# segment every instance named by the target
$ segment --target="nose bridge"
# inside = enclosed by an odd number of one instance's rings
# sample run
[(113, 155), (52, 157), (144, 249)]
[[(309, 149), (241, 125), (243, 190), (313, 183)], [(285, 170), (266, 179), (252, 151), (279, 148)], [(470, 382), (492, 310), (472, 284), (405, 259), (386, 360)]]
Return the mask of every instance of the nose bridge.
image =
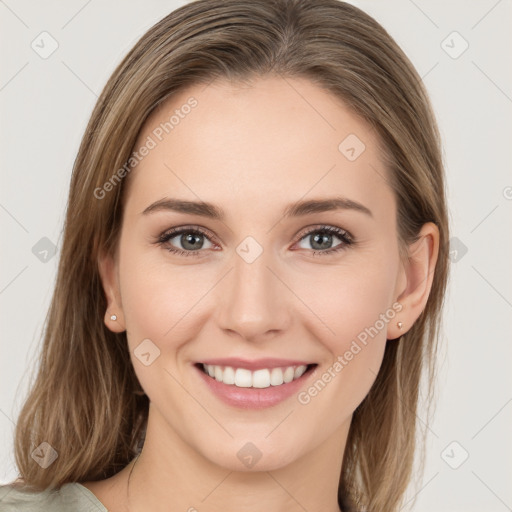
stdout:
[(274, 266), (271, 255), (272, 251), (264, 249), (258, 244), (254, 240), (246, 240), (239, 245), (232, 261), (234, 268), (229, 274), (221, 293), (221, 297), (219, 301), (219, 326), (224, 329), (235, 331), (243, 337), (249, 339), (255, 339), (270, 331), (283, 329), (286, 322), (285, 291), (283, 285), (270, 269)]

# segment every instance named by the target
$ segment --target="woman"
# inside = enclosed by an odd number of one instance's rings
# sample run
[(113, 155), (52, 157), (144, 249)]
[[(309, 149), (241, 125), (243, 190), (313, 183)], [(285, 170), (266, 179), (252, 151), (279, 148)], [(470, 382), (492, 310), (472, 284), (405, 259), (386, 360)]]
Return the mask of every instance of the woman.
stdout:
[(37, 378), (17, 421), (15, 451), (20, 479), (0, 489), (1, 510), (107, 510), (111, 511), (208, 510), (398, 511), (413, 468), (419, 384), (425, 369), (431, 392), (438, 332), (448, 269), (448, 227), (439, 136), (426, 91), (411, 63), (383, 28), (363, 11), (337, 0), (226, 1), (198, 0), (181, 7), (152, 27), (137, 43), (110, 78), (92, 114), (74, 166), (57, 281), (48, 320)]

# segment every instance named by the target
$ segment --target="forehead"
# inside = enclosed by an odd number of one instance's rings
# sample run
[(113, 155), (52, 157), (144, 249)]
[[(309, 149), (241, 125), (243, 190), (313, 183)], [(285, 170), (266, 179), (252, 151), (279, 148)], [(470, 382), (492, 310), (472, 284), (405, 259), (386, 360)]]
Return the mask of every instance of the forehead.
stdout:
[(378, 146), (376, 134), (337, 97), (305, 79), (273, 77), (255, 80), (249, 85), (217, 80), (208, 85), (197, 84), (181, 91), (164, 102), (147, 120), (140, 134), (134, 150), (147, 146), (151, 148), (131, 172), (128, 202), (140, 211), (150, 202), (168, 196), (192, 200), (202, 200), (219, 204), (229, 213), (231, 207), (238, 212), (240, 208), (268, 209), (303, 198), (342, 195), (364, 204), (373, 201), (394, 201)]

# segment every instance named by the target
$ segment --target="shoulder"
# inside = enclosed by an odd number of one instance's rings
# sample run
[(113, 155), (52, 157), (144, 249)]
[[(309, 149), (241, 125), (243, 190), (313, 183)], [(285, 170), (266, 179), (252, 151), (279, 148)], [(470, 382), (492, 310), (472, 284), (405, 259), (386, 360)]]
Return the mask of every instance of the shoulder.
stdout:
[(63, 485), (58, 489), (48, 489), (41, 491), (33, 491), (27, 490), (19, 485), (7, 484), (9, 485), (0, 485), (0, 512), (44, 512), (48, 511), (55, 512), (108, 512), (106, 508), (100, 503), (93, 493), (79, 483), (68, 483)]

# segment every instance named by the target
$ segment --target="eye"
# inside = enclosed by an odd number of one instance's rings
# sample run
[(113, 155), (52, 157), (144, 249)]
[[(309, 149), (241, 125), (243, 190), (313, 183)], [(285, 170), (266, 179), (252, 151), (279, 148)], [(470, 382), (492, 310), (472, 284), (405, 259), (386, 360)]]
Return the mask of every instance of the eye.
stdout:
[[(345, 249), (354, 243), (354, 239), (346, 230), (333, 226), (320, 226), (312, 229), (302, 236), (298, 243), (309, 240), (313, 251), (313, 255), (325, 255), (334, 253)], [(341, 242), (333, 247), (333, 238), (338, 238)]]
[[(166, 249), (170, 252), (185, 256), (199, 256), (201, 251), (199, 249), (205, 248), (203, 239), (207, 239), (208, 243), (212, 245), (206, 233), (197, 227), (192, 228), (188, 227), (173, 229), (161, 235), (156, 242), (162, 245), (166, 245)], [(170, 244), (173, 239), (177, 239), (176, 243), (180, 244), (182, 248), (177, 248)]]
[[(159, 236), (156, 243), (165, 247), (169, 252), (183, 256), (201, 256), (201, 249), (207, 249), (213, 246), (209, 235), (199, 227), (188, 227), (174, 228), (164, 233)], [(309, 240), (312, 247), (313, 255), (326, 255), (340, 251), (355, 243), (354, 239), (346, 230), (333, 226), (322, 226), (314, 228), (303, 234), (298, 243)], [(332, 248), (333, 238), (337, 238), (340, 242)], [(209, 246), (205, 246), (204, 242), (205, 238)], [(176, 247), (175, 244), (179, 244), (182, 247)], [(171, 243), (175, 238), (175, 242)]]

